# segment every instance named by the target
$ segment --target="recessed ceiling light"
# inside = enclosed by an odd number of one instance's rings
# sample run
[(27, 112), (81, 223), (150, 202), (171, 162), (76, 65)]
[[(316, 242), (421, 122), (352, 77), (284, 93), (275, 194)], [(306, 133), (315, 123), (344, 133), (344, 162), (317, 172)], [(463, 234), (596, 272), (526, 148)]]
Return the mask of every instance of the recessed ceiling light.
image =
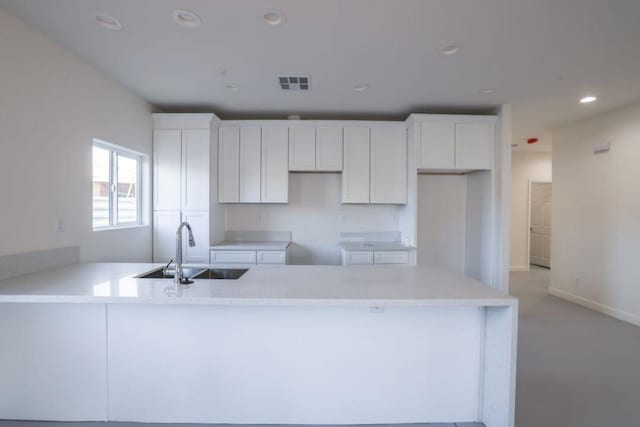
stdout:
[(586, 104), (587, 103), (591, 103), (597, 100), (597, 97), (593, 96), (589, 95), (591, 96), (586, 96), (580, 99), (580, 103)]
[(489, 95), (487, 94), (492, 94), (497, 90), (494, 88), (484, 88), (486, 89), (481, 89), (479, 92), (482, 94)]
[(110, 15), (105, 13), (99, 12), (94, 15), (94, 18), (97, 23), (104, 28), (115, 31), (118, 31), (122, 29), (122, 25), (117, 19)]
[(178, 9), (179, 10), (174, 10), (173, 14), (173, 18), (176, 23), (182, 26), (190, 28), (196, 28), (201, 26), (202, 22), (199, 16), (194, 12), (186, 10)]
[(240, 89), (240, 86), (236, 84), (232, 83), (230, 83), (226, 85), (226, 88), (233, 91), (236, 91)]
[(263, 18), (266, 24), (272, 27), (276, 27), (284, 25), (286, 22), (286, 16), (282, 12), (275, 10), (267, 10), (263, 16)]
[(368, 84), (362, 83), (354, 86), (354, 90), (358, 92), (362, 92), (368, 90), (370, 86)]
[(443, 55), (447, 55), (447, 56), (455, 54), (459, 52), (459, 48), (457, 45), (451, 44), (452, 45), (448, 45), (442, 48), (440, 51)]

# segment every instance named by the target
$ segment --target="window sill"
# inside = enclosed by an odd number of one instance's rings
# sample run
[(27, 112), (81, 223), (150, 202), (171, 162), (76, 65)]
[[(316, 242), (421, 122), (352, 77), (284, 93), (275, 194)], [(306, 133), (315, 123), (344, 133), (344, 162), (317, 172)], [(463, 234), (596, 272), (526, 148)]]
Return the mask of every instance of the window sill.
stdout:
[(114, 230), (125, 230), (129, 229), (146, 228), (150, 226), (147, 224), (136, 224), (134, 225), (110, 226), (108, 227), (93, 228), (93, 232), (111, 231)]

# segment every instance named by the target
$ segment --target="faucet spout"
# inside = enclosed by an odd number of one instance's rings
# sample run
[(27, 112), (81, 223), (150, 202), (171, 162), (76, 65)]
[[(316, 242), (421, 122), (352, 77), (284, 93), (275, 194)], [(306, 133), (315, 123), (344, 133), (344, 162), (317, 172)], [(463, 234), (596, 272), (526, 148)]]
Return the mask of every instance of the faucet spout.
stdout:
[(175, 269), (174, 282), (177, 284), (190, 284), (194, 282), (184, 276), (182, 265), (183, 260), (182, 249), (182, 232), (185, 227), (188, 233), (188, 243), (189, 247), (194, 247), (196, 243), (193, 234), (191, 226), (188, 222), (184, 221), (179, 226), (176, 233), (176, 246)]

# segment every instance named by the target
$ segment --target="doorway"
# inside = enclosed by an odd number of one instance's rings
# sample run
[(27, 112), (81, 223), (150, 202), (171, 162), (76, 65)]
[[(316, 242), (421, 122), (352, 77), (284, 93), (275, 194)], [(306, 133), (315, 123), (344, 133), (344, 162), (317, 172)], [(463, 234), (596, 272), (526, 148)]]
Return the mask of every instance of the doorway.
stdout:
[(548, 181), (529, 180), (529, 263), (532, 265), (550, 268), (551, 250), (552, 218), (551, 214), (552, 198), (552, 183)]

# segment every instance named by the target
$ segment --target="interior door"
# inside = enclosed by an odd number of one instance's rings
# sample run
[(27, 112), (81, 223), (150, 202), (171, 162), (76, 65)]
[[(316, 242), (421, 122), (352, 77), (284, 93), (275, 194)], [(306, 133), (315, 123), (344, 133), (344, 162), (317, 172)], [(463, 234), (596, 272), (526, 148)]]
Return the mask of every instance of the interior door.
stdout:
[(530, 264), (546, 267), (550, 269), (551, 241), (552, 224), (551, 219), (552, 187), (552, 183), (531, 182), (531, 211), (530, 215), (531, 219), (530, 226)]

